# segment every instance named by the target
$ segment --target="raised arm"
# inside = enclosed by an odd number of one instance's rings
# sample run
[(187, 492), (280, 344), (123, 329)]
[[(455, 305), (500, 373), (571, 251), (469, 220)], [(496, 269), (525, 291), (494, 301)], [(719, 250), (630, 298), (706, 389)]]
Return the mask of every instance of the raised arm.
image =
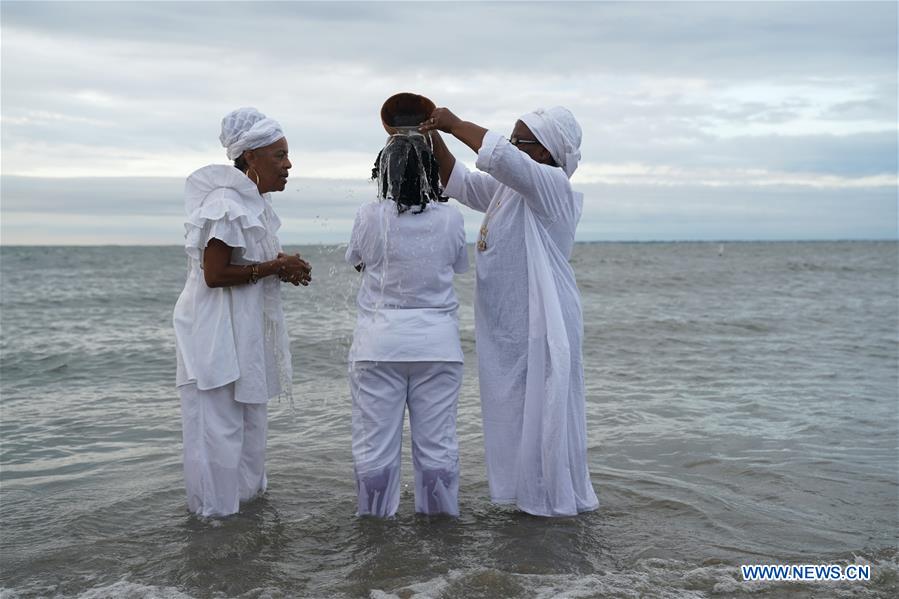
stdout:
[(428, 120), (421, 124), (420, 130), (424, 133), (434, 130), (438, 130), (451, 134), (477, 153), (480, 149), (484, 136), (488, 130), (474, 123), (462, 120), (445, 107), (435, 108)]
[(446, 108), (438, 108), (432, 113), (432, 117), (422, 124), (421, 131), (430, 135), (434, 152), (439, 164), (440, 178), (446, 194), (474, 210), (482, 212), (486, 211), (499, 184), (491, 177), (482, 173), (472, 173), (460, 163), (450, 151), (437, 131), (448, 131), (477, 153), (487, 130), (473, 123), (462, 121)]
[[(563, 216), (574, 216), (576, 208), (571, 199), (571, 188), (567, 176), (560, 168), (539, 162), (498, 134), (473, 123), (460, 119), (448, 109), (442, 107), (434, 110), (429, 118), (419, 127), (422, 132), (437, 130), (452, 134), (478, 154), (477, 165), (480, 170), (488, 174), (494, 179), (520, 193), (533, 211), (542, 218), (552, 222)], [(458, 193), (466, 187), (453, 180), (450, 185), (444, 180), (444, 185), (449, 187), (447, 194), (454, 197), (451, 191)], [(448, 166), (449, 178), (455, 179), (458, 172), (453, 159), (453, 166)], [(462, 203), (476, 208), (470, 201), (457, 197)]]
[(528, 205), (538, 216), (552, 222), (561, 217), (576, 218), (577, 208), (575, 203), (571, 200), (572, 192), (568, 178), (561, 168), (538, 162), (512, 144), (497, 132), (490, 131), (484, 137), (477, 161), (477, 167), (505, 185), (513, 189), (523, 196)]

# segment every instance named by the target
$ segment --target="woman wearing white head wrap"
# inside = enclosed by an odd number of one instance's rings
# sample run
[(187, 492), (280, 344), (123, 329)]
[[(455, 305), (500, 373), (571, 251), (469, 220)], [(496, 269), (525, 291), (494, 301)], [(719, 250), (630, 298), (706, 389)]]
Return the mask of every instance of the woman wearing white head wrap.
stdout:
[(222, 119), (222, 130), (219, 138), (226, 151), (228, 158), (232, 160), (238, 159), (245, 151), (265, 147), (285, 137), (278, 122), (267, 117), (254, 108), (248, 107), (234, 110)]
[[(533, 515), (564, 516), (597, 509), (598, 501), (591, 482), (587, 462), (585, 400), (581, 346), (583, 331), (580, 297), (569, 260), (583, 203), (582, 194), (573, 191), (569, 180), (580, 160), (581, 130), (573, 115), (563, 106), (529, 113), (516, 122), (510, 139), (459, 118), (445, 108), (437, 108), (420, 129), (431, 133), (445, 194), (485, 214), (477, 244), (475, 313), (478, 361), (488, 478), (492, 500), (499, 503), (510, 503)], [(478, 172), (471, 172), (453, 157), (436, 131), (451, 133), (477, 153)]]
[(559, 105), (548, 110), (538, 109), (521, 117), (520, 121), (526, 125), (543, 147), (549, 151), (556, 165), (560, 166), (570, 178), (576, 169), (580, 160), (581, 128), (569, 110)]
[(222, 517), (238, 512), (239, 504), (263, 492), (267, 485), (264, 465), (267, 427), (267, 401), (278, 394), (291, 395), (291, 361), (280, 295), (280, 282), (306, 286), (311, 281), (310, 266), (299, 255), (289, 256), (282, 252), (277, 233), (281, 223), (271, 206), (270, 192), (284, 190), (291, 165), (286, 140), (279, 124), (252, 108), (241, 108), (226, 115), (222, 121), (221, 141), (234, 165), (209, 165), (189, 175), (185, 186), (187, 281), (174, 310), (177, 362), (176, 384), (181, 397), (185, 480), (190, 511), (204, 517)]

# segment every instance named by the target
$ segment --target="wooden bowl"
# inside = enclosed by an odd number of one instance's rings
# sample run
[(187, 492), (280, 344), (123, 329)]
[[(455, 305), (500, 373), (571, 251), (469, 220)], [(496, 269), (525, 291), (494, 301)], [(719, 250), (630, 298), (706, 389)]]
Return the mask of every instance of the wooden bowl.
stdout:
[(436, 107), (430, 99), (414, 93), (403, 92), (393, 95), (384, 102), (380, 112), (382, 123), (387, 133), (392, 135), (404, 130), (416, 128), (429, 117)]

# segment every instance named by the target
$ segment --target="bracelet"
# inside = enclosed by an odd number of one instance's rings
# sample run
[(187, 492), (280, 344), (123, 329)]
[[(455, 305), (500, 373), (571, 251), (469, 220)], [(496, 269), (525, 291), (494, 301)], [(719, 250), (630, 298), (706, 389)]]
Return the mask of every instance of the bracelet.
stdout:
[(249, 282), (253, 284), (257, 283), (259, 279), (259, 275), (258, 264), (252, 264), (250, 267), (250, 273)]

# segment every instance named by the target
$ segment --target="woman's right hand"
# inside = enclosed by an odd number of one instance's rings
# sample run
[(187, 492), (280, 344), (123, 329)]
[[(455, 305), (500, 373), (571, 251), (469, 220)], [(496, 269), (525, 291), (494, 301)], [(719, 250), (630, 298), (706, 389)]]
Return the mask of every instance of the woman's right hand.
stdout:
[(447, 108), (443, 107), (438, 107), (431, 113), (430, 118), (421, 123), (419, 130), (424, 133), (434, 130), (438, 130), (447, 133), (452, 134), (453, 127), (463, 121)]
[(279, 253), (276, 260), (279, 264), (279, 277), (282, 282), (289, 282), (296, 286), (302, 285), (307, 287), (311, 280), (311, 265), (300, 257), (300, 254), (291, 255), (283, 253)]
[[(419, 132), (428, 133), (435, 130), (451, 134), (461, 141), (475, 152), (480, 150), (487, 129), (473, 123), (462, 120), (445, 107), (438, 107), (431, 114), (419, 127)], [(433, 141), (434, 147), (440, 145), (438, 140)], [(443, 181), (443, 173), (441, 173), (442, 182), (446, 185), (446, 181)], [(442, 156), (437, 156), (439, 162)]]

